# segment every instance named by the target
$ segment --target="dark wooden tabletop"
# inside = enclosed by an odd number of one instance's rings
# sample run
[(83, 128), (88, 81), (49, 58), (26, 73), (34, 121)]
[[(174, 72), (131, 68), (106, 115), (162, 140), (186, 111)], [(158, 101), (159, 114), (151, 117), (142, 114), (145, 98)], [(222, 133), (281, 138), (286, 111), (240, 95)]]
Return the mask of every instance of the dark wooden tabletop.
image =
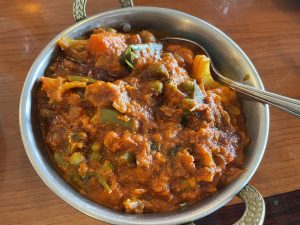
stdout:
[[(18, 104), (23, 83), (30, 66), (41, 50), (56, 34), (73, 24), (72, 11), (72, 1), (24, 0), (0, 0), (0, 145), (0, 224), (7, 225), (13, 224), (32, 225), (57, 224), (63, 225), (74, 224), (104, 224), (77, 211), (63, 201), (50, 191), (37, 175), (26, 156), (20, 136), (18, 122)], [(139, 6), (144, 5), (171, 8), (185, 12), (205, 20), (221, 29), (239, 45), (251, 59), (261, 76), (267, 90), (291, 97), (300, 99), (300, 0), (245, 0), (241, 1), (233, 0), (151, 0), (136, 0), (135, 4)], [(300, 224), (299, 196), (300, 180), (300, 120), (271, 107), (271, 122), (269, 139), (265, 155), (259, 168), (250, 183), (260, 191), (267, 201), (267, 213), (266, 224)], [(231, 205), (224, 208), (207, 218), (197, 221), (197, 224), (229, 224), (239, 217), (243, 210), (242, 205)], [(88, 15), (119, 8), (118, 0), (90, 0), (88, 6)]]

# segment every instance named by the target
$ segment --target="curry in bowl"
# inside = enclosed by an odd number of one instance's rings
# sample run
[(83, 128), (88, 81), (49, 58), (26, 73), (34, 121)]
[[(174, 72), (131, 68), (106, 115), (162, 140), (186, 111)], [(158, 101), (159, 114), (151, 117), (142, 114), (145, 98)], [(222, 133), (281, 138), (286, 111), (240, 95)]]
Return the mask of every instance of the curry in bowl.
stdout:
[(136, 33), (120, 33), (113, 29), (97, 28), (89, 35), (76, 40), (64, 37), (57, 42), (61, 50), (42, 78), (38, 96), (38, 110), (44, 143), (55, 166), (66, 181), (88, 198), (105, 206), (130, 213), (164, 212), (177, 210), (195, 202), (216, 191), (239, 176), (243, 172), (244, 152), (249, 142), (240, 105), (234, 91), (215, 82), (211, 76), (209, 67), (210, 59), (203, 55), (199, 55), (187, 46), (182, 46), (174, 44), (160, 43), (150, 31), (143, 31)]

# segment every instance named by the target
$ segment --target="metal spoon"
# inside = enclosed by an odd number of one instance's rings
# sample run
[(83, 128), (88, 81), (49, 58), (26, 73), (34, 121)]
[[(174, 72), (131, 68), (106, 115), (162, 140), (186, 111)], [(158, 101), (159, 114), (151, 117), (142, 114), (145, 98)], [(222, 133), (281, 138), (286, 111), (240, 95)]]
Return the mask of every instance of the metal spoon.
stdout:
[[(272, 105), (297, 117), (300, 118), (300, 101), (295, 99), (290, 98), (273, 93), (255, 88), (238, 82), (232, 80), (222, 75), (214, 66), (212, 59), (210, 65), (210, 70), (212, 75), (214, 79), (220, 83), (233, 89), (250, 97), (259, 101), (259, 102), (266, 103)], [(181, 44), (186, 46), (187, 45), (198, 48), (196, 49), (211, 59), (210, 55), (208, 53), (202, 46), (195, 42), (187, 39), (174, 37), (169, 37), (161, 39), (159, 41)]]

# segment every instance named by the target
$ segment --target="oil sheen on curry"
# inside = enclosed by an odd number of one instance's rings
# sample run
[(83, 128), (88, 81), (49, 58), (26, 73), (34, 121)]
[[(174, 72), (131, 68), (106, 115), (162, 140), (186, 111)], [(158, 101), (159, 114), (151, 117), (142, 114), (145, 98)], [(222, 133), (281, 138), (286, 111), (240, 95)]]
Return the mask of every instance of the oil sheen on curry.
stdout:
[(56, 168), (67, 182), (88, 198), (104, 206), (129, 213), (144, 213), (173, 211), (198, 201), (213, 193), (239, 176), (242, 172), (245, 150), (249, 141), (245, 128), (240, 106), (234, 91), (212, 80), (209, 69), (210, 59), (203, 55), (198, 55), (186, 46), (160, 43), (150, 31), (143, 31), (136, 33), (122, 33), (110, 28), (97, 28), (88, 36), (75, 40), (65, 36), (58, 41), (60, 52), (41, 79), (41, 84), (38, 95), (38, 110), (44, 143)]

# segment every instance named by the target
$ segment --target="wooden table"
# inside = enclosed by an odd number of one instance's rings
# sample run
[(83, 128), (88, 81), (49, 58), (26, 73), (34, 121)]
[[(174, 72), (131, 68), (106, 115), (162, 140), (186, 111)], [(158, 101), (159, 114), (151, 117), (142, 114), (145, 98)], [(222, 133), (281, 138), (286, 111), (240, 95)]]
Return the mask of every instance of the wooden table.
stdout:
[[(0, 17), (0, 140), (0, 224), (6, 225), (15, 224), (34, 225), (43, 224), (104, 224), (77, 211), (63, 201), (48, 189), (35, 172), (26, 155), (20, 137), (18, 122), (18, 104), (23, 82), (32, 63), (44, 46), (58, 33), (73, 23), (72, 12), (72, 1), (20, 0), (13, 0), (9, 1), (1, 0), (0, 5), (1, 12)], [(227, 0), (191, 0), (187, 1), (177, 0), (136, 0), (135, 4), (171, 8), (183, 11), (205, 20), (218, 27), (231, 37), (248, 55), (253, 62), (259, 72), (267, 90), (295, 98), (300, 99), (300, 1), (294, 0), (245, 0), (241, 1)], [(281, 194), (275, 198), (285, 199), (289, 196), (290, 201), (297, 199), (295, 204), (299, 204), (300, 170), (300, 120), (271, 107), (271, 121), (270, 134), (267, 149), (263, 160), (251, 182), (265, 197), (277, 194)], [(88, 14), (92, 15), (119, 7), (117, 0), (97, 0), (89, 1)], [(293, 211), (293, 216), (273, 223), (267, 217), (266, 224), (284, 224), (284, 222), (299, 222), (299, 211)], [(228, 224), (230, 219), (219, 220), (212, 216), (208, 224)], [(204, 220), (200, 220), (196, 224), (202, 224)], [(286, 209), (287, 214), (292, 210)], [(228, 210), (233, 210), (231, 205)]]

